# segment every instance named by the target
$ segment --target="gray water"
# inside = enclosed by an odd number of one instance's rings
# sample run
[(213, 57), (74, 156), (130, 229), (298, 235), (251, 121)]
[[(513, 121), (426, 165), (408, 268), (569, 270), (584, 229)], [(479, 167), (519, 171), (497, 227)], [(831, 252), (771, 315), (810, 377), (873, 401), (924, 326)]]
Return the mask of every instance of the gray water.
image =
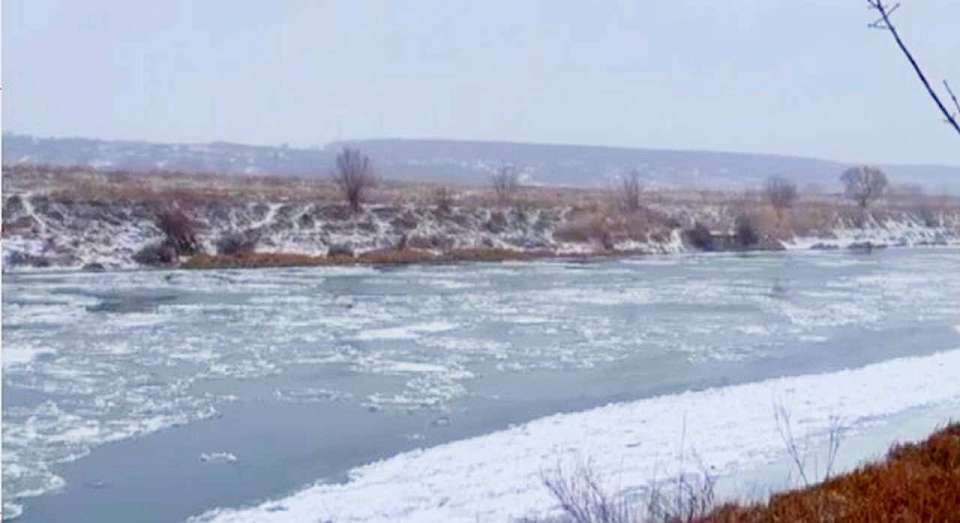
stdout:
[(953, 248), (863, 252), (821, 252), (651, 257), (584, 264), (558, 261), (517, 264), (471, 264), (390, 269), (325, 268), (242, 271), (6, 274), (3, 280), (3, 488), (5, 517), (22, 512), (22, 521), (177, 521), (216, 507), (244, 506), (286, 494), (317, 480), (341, 481), (349, 469), (414, 448), (479, 435), (551, 413), (581, 410), (607, 403), (788, 375), (809, 374), (960, 347), (960, 252)]

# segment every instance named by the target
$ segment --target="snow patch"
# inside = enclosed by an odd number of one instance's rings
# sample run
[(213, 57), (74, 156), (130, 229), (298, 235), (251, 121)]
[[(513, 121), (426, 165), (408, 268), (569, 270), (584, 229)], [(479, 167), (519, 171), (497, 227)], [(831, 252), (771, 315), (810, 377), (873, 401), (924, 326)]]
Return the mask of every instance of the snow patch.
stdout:
[(663, 478), (686, 472), (675, 459), (670, 459), (682, 430), (703, 461), (723, 475), (780, 458), (782, 445), (773, 416), (773, 404), (782, 403), (795, 419), (795, 438), (825, 438), (835, 417), (854, 430), (862, 429), (874, 420), (916, 407), (960, 401), (960, 383), (949, 369), (960, 368), (960, 349), (922, 357), (898, 359), (851, 370), (815, 375), (783, 378), (605, 406), (579, 413), (551, 416), (488, 435), (406, 453), (353, 470), (344, 484), (317, 484), (291, 496), (247, 509), (218, 509), (190, 519), (194, 522), (289, 522), (324, 519), (346, 522), (443, 522), (504, 521), (523, 516), (541, 516), (556, 512), (553, 501), (541, 484), (540, 472), (556, 466), (557, 460), (576, 455), (590, 457), (601, 472), (625, 487), (641, 487), (655, 477)]
[(233, 453), (220, 451), (219, 452), (203, 453), (200, 456), (200, 461), (204, 463), (213, 464), (217, 464), (234, 463), (238, 461), (238, 458)]
[(421, 334), (442, 332), (456, 329), (459, 325), (446, 321), (435, 321), (424, 323), (395, 327), (368, 330), (358, 334), (355, 339), (364, 341), (394, 339), (414, 339), (419, 338)]

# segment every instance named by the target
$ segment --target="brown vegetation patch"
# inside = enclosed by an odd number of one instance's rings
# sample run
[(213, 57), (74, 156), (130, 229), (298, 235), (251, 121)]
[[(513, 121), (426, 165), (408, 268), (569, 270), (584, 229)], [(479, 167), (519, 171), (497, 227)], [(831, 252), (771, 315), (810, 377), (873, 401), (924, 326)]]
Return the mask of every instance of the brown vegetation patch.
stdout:
[(394, 265), (467, 262), (492, 262), (536, 259), (556, 256), (550, 251), (519, 251), (495, 248), (465, 248), (451, 250), (441, 254), (436, 254), (430, 251), (417, 249), (386, 249), (371, 251), (355, 256), (318, 256), (280, 252), (270, 253), (258, 252), (229, 255), (222, 254), (216, 255), (201, 253), (192, 257), (183, 264), (181, 268), (190, 269), (261, 268), (272, 267), (321, 266), (362, 265)]
[(610, 249), (614, 240), (632, 240), (640, 242), (648, 241), (654, 237), (668, 237), (671, 230), (680, 225), (665, 213), (641, 205), (632, 210), (624, 211), (608, 209), (576, 210), (569, 218), (567, 222), (560, 225), (554, 233), (554, 238), (559, 241), (577, 243), (597, 242)]
[(187, 269), (210, 269), (251, 268), (286, 267), (303, 266), (333, 265), (331, 259), (325, 257), (288, 253), (246, 253), (235, 255), (214, 255), (201, 253), (190, 258), (181, 267)]
[(892, 448), (884, 461), (864, 466), (856, 470), (811, 487), (775, 495), (766, 504), (744, 505), (733, 503), (724, 505), (698, 521), (714, 523), (821, 522), (825, 521), (858, 523), (889, 521), (918, 522), (935, 521), (939, 522), (960, 521), (960, 424), (954, 423), (937, 432), (924, 442), (899, 445)]
[(487, 262), (506, 261), (528, 260), (555, 256), (551, 251), (524, 251), (496, 248), (461, 248), (450, 250), (442, 255), (441, 259), (446, 262), (469, 261)]

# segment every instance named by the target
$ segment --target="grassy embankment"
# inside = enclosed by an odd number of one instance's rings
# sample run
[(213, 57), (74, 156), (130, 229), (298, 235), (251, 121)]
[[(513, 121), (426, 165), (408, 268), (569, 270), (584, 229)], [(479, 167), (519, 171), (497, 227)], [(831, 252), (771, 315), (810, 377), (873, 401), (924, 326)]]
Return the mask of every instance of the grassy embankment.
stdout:
[(696, 521), (708, 523), (839, 522), (859, 523), (892, 521), (907, 522), (960, 522), (960, 423), (954, 423), (936, 432), (923, 442), (895, 445), (883, 461), (866, 465), (813, 486), (774, 495), (766, 503), (750, 504), (728, 503), (717, 508)]
[[(450, 231), (437, 248), (428, 246), (435, 239), (412, 232), (409, 245), (346, 256), (319, 257), (293, 252), (270, 252), (254, 239), (240, 252), (219, 248), (203, 250), (197, 246), (211, 234), (210, 222), (246, 206), (280, 205), (282, 211), (297, 210), (280, 226), (291, 228), (298, 214), (341, 227), (362, 227), (370, 214), (342, 213), (343, 199), (329, 179), (256, 176), (245, 177), (167, 172), (137, 173), (40, 166), (4, 167), (5, 203), (3, 235), (38, 239), (70, 251), (61, 244), (73, 235), (86, 234), (86, 230), (66, 230), (60, 238), (44, 236), (50, 225), (58, 226), (74, 213), (97, 214), (89, 209), (104, 209), (105, 222), (123, 221), (131, 216), (105, 211), (129, 206), (131, 215), (152, 217), (166, 238), (133, 259), (144, 266), (179, 266), (196, 269), (377, 264), (445, 263), (449, 262), (526, 260), (559, 255), (542, 247), (530, 249), (460, 245), (449, 247), (464, 227), (461, 218), (471, 217), (474, 229), (495, 236), (511, 216), (529, 216), (529, 210), (563, 210), (563, 220), (552, 219), (552, 239), (565, 245), (564, 252), (581, 252), (581, 257), (603, 257), (630, 254), (631, 245), (669, 245), (678, 230), (689, 248), (699, 250), (766, 250), (780, 247), (780, 242), (796, 237), (829, 238), (837, 228), (851, 227), (863, 218), (855, 206), (836, 193), (803, 193), (791, 207), (778, 216), (760, 190), (737, 192), (700, 189), (651, 189), (640, 191), (634, 206), (625, 206), (617, 189), (586, 189), (545, 187), (518, 187), (507, 202), (495, 196), (489, 187), (441, 186), (435, 184), (383, 183), (369, 194), (364, 208), (425, 216)], [(960, 228), (960, 199), (893, 191), (869, 210), (870, 222)], [(170, 241), (171, 231), (165, 230), (161, 218), (173, 212), (184, 216), (191, 230), (172, 231), (179, 241)], [(36, 216), (22, 216), (12, 211), (30, 199)], [(254, 225), (253, 219), (236, 223), (237, 234)], [(96, 230), (96, 220), (67, 220)], [(490, 212), (488, 223), (473, 222), (482, 212)], [(402, 230), (394, 229), (391, 236), (400, 237)], [(221, 227), (216, 234), (230, 234)]]

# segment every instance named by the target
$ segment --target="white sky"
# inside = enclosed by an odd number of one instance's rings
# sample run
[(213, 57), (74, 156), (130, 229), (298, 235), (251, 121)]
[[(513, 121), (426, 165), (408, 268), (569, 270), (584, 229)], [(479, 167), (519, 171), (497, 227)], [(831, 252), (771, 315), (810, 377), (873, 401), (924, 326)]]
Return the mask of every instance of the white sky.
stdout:
[[(960, 139), (945, 125), (887, 33), (865, 28), (872, 17), (864, 0), (610, 1), (446, 0), (316, 1), (141, 0), (3, 0), (4, 130), (44, 135), (142, 139), (161, 141), (229, 141), (260, 144), (318, 145), (337, 138), (428, 137), (782, 153), (850, 161), (960, 164)], [(960, 2), (949, 0), (906, 0), (896, 16), (905, 37), (936, 83), (949, 77), (960, 90)]]

